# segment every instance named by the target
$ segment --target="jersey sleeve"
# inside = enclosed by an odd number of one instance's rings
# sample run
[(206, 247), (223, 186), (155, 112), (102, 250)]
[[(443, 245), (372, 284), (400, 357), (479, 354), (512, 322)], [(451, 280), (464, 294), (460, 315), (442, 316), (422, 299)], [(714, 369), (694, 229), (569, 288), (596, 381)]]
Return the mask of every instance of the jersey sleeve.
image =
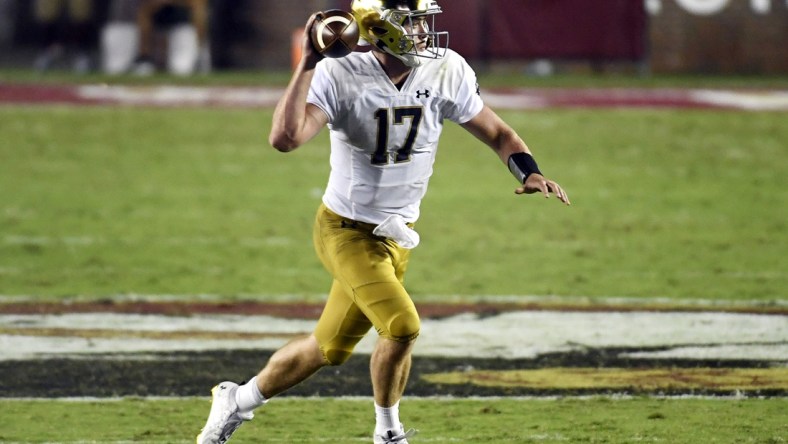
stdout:
[(455, 99), (448, 108), (446, 115), (448, 119), (456, 123), (461, 124), (465, 123), (477, 115), (483, 109), (483, 102), (480, 95), (476, 74), (464, 59), (458, 57), (459, 61), (457, 74), (459, 78), (458, 87), (455, 94)]
[(306, 101), (318, 107), (327, 115), (329, 123), (332, 123), (337, 113), (337, 105), (338, 101), (336, 95), (336, 90), (331, 78), (329, 71), (330, 68), (325, 59), (317, 64), (307, 97)]

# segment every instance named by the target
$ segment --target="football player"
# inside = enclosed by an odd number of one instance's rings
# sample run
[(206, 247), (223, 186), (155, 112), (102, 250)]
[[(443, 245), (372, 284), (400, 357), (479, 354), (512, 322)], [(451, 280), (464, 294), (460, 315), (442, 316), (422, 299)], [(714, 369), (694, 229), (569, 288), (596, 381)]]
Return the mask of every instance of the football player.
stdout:
[(226, 381), (213, 388), (213, 406), (198, 443), (224, 443), (243, 421), (251, 419), (253, 410), (328, 365), (340, 365), (349, 358), (356, 344), (373, 327), (379, 336), (370, 363), (376, 418), (373, 443), (407, 443), (414, 430), (405, 430), (399, 420), (398, 408), (411, 367), (411, 351), (421, 328), (418, 313), (402, 282), (411, 250), (420, 240), (413, 228), (430, 178), (444, 120), (459, 124), (495, 152), (518, 181), (517, 194), (555, 195), (561, 203), (570, 204), (566, 192), (555, 182), (543, 176), (522, 138), (481, 100), (474, 72), (461, 56), (447, 48), (447, 33), (434, 31), (434, 16), (442, 11), (435, 0), (354, 0), (351, 9), (363, 39), (373, 50), (354, 53), (339, 59), (321, 59), (307, 38), (317, 16), (309, 18), (303, 41), (303, 56), (275, 110), (269, 141), (277, 150), (289, 153), (329, 126), (331, 146), (330, 174), (314, 226), (315, 251), (334, 280), (323, 312), (312, 335), (293, 341), (276, 351), (260, 373), (242, 386)]

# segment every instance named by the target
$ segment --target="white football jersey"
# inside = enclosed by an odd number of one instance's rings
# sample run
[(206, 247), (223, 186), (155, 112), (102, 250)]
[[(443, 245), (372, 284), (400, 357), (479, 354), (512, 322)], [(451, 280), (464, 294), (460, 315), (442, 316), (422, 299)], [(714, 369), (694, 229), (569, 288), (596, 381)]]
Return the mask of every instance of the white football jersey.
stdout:
[(442, 59), (426, 60), (412, 71), (400, 90), (393, 84), (372, 53), (353, 53), (343, 58), (325, 59), (318, 63), (306, 101), (321, 108), (328, 117), (331, 145), (331, 172), (323, 200), (326, 206), (339, 215), (363, 222), (378, 224), (392, 214), (398, 214), (409, 222), (415, 222), (419, 215), (419, 207), (431, 175), (444, 119), (464, 124), (478, 114), (483, 107), (474, 71), (460, 55), (450, 50)]

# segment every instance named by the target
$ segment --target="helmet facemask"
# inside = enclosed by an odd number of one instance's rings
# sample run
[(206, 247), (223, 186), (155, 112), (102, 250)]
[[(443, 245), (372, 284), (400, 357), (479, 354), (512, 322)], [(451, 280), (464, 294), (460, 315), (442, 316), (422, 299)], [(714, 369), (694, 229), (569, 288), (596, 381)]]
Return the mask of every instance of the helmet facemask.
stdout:
[(369, 43), (373, 44), (379, 49), (399, 59), (409, 67), (418, 67), (424, 59), (438, 59), (444, 56), (448, 47), (448, 32), (440, 32), (432, 31), (435, 27), (435, 16), (442, 12), (436, 1), (418, 2), (425, 5), (424, 9), (412, 10), (404, 9), (384, 9), (380, 6), (380, 2), (365, 0), (355, 0), (352, 6), (353, 13), (360, 27), (362, 39)]

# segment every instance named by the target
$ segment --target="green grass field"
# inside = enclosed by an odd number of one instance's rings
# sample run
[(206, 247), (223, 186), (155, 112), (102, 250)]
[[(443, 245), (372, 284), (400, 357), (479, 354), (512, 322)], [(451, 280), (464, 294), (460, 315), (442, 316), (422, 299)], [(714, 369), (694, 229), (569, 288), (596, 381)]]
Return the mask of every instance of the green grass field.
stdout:
[[(641, 442), (680, 444), (784, 443), (788, 437), (788, 426), (783, 417), (788, 403), (785, 399), (749, 400), (688, 399), (680, 400), (638, 398), (615, 400), (608, 398), (566, 399), (410, 400), (402, 418), (406, 426), (418, 428), (419, 433), (413, 442), (438, 443), (596, 443), (619, 444)], [(121, 401), (11, 401), (0, 404), (5, 424), (0, 432), (0, 442), (15, 443), (119, 443), (124, 442), (173, 443), (193, 442), (191, 437), (198, 432), (209, 401), (196, 399), (156, 400), (128, 399)], [(290, 443), (327, 443), (370, 442), (370, 400), (320, 399), (282, 399), (257, 411), (255, 419), (242, 427), (233, 437), (232, 442), (237, 444), (263, 442)], [(39, 424), (31, 434), (30, 423)]]
[[(423, 243), (414, 251), (407, 282), (413, 298), (490, 295), (616, 296), (651, 299), (785, 302), (788, 285), (785, 257), (788, 245), (788, 135), (785, 113), (692, 110), (592, 109), (500, 113), (530, 144), (544, 172), (560, 182), (573, 200), (571, 208), (537, 196), (514, 196), (515, 181), (493, 154), (454, 124), (447, 124), (432, 181), (417, 228)], [(70, 298), (103, 299), (125, 294), (170, 295), (186, 300), (206, 294), (225, 299), (294, 297), (314, 300), (326, 292), (330, 280), (311, 251), (311, 224), (328, 172), (327, 133), (292, 154), (279, 154), (266, 144), (271, 110), (36, 106), (3, 106), (0, 116), (0, 294), (58, 301)], [(507, 443), (786, 443), (785, 399), (591, 399), (410, 400), (402, 416), (407, 425), (421, 429), (418, 442)], [(209, 409), (207, 399), (97, 401), (93, 402), (0, 400), (0, 442), (41, 443), (191, 442)], [(261, 410), (257, 419), (240, 430), (232, 442), (291, 442), (340, 443), (368, 441), (372, 422), (370, 400), (282, 399)], [(704, 79), (656, 80), (650, 82), (624, 81), (625, 86), (699, 86)], [(255, 84), (252, 76), (201, 80), (201, 83)], [(747, 79), (715, 80), (705, 83), (723, 87), (747, 85)], [(784, 78), (751, 82), (756, 87), (787, 87)], [(614, 80), (582, 81), (580, 86), (617, 86)], [(30, 81), (24, 75), (1, 73), (0, 81)], [(577, 80), (559, 80), (545, 87), (578, 85)], [(502, 85), (516, 84), (517, 79), (496, 80)]]
[[(545, 172), (561, 182), (573, 201), (571, 208), (536, 196), (514, 196), (515, 181), (493, 153), (454, 124), (447, 125), (435, 171), (417, 228), (423, 239), (412, 258), (407, 282), (413, 295), (515, 295), (606, 296), (773, 300), (785, 299), (788, 282), (784, 259), (788, 238), (788, 131), (784, 113), (755, 113), (627, 109), (623, 110), (556, 110), (500, 113), (526, 138)], [(312, 296), (326, 292), (329, 279), (312, 252), (310, 225), (328, 174), (327, 134), (291, 154), (280, 154), (267, 145), (268, 110), (27, 107), (0, 107), (0, 273), (2, 294), (58, 298), (72, 296), (99, 298), (120, 294), (216, 294), (226, 297), (290, 294)]]

